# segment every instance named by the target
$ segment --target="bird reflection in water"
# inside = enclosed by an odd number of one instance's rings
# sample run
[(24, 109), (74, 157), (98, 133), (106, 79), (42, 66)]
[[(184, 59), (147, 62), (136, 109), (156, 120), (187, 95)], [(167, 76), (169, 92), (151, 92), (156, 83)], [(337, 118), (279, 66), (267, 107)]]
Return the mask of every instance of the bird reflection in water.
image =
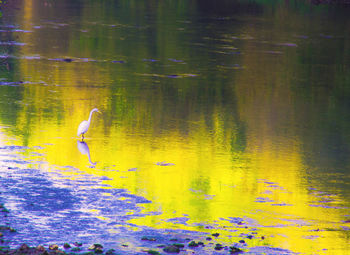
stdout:
[(82, 141), (77, 141), (77, 146), (79, 150), (83, 155), (87, 154), (90, 164), (94, 166), (98, 163), (96, 162), (92, 162), (91, 159), (89, 148), (86, 142)]

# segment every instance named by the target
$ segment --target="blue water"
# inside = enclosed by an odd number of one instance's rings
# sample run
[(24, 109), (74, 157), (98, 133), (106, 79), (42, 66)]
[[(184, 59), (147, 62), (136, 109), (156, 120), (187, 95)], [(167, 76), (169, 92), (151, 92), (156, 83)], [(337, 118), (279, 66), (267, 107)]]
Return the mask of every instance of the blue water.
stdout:
[[(96, 242), (103, 245), (105, 252), (112, 248), (116, 254), (143, 254), (150, 249), (162, 251), (163, 247), (157, 247), (161, 245), (169, 245), (175, 243), (181, 243), (185, 245), (184, 251), (192, 250), (193, 254), (227, 254), (230, 245), (247, 249), (247, 245), (241, 243), (229, 244), (221, 251), (213, 250), (218, 240), (206, 241), (208, 233), (182, 230), (156, 229), (144, 226), (138, 226), (127, 222), (134, 218), (147, 216), (143, 211), (143, 205), (152, 202), (140, 196), (134, 195), (125, 189), (114, 189), (102, 182), (108, 178), (79, 173), (77, 179), (69, 179), (53, 169), (46, 171), (40, 170), (46, 162), (27, 160), (23, 153), (37, 154), (39, 159), (42, 154), (36, 149), (19, 146), (2, 146), (0, 150), (0, 201), (8, 211), (3, 211), (0, 215), (2, 226), (11, 227), (15, 232), (8, 230), (4, 231), (6, 245), (12, 248), (16, 248), (25, 243), (31, 246), (44, 245), (47, 249), (50, 244), (58, 244), (62, 251), (64, 243), (68, 243), (74, 248), (74, 243), (81, 243), (80, 250), (75, 252), (80, 253), (87, 252), (89, 247)], [(268, 247), (250, 247), (248, 254), (292, 254), (292, 252), (283, 249)], [(192, 240), (205, 242), (206, 246), (190, 248), (186, 245)], [(80, 171), (66, 165), (66, 170)], [(146, 237), (155, 241), (141, 240)]]

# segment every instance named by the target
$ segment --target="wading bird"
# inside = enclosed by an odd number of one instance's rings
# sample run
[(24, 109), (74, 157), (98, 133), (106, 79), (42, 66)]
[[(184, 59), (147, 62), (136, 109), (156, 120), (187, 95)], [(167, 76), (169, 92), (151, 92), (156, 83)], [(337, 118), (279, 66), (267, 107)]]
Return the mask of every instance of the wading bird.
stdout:
[(78, 129), (77, 135), (79, 136), (82, 135), (82, 140), (84, 140), (84, 135), (88, 130), (90, 125), (93, 112), (97, 112), (101, 113), (100, 112), (97, 108), (95, 108), (91, 110), (89, 117), (89, 119), (87, 120), (82, 121), (79, 126)]

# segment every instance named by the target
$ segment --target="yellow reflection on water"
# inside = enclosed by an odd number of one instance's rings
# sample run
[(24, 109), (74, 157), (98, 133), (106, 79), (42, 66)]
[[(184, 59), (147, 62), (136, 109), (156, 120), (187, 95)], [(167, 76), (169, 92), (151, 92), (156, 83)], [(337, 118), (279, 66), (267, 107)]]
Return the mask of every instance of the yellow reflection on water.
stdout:
[[(160, 228), (176, 228), (209, 231), (206, 226), (223, 228), (219, 232), (225, 235), (233, 235), (233, 238), (227, 237), (226, 241), (238, 240), (240, 232), (249, 232), (244, 229), (231, 233), (225, 229), (236, 229), (237, 225), (222, 221), (230, 217), (241, 217), (255, 220), (257, 224), (252, 224), (265, 239), (254, 240), (255, 245), (270, 244), (302, 252), (310, 252), (321, 247), (328, 247), (332, 244), (339, 246), (345, 238), (341, 235), (334, 235), (334, 231), (324, 231), (329, 228), (337, 229), (346, 210), (312, 207), (308, 204), (317, 198), (309, 193), (305, 178), (305, 174), (300, 155), (299, 143), (295, 141), (275, 142), (273, 137), (261, 134), (258, 139), (253, 135), (248, 135), (248, 146), (246, 152), (231, 152), (227, 150), (227, 144), (218, 141), (204, 132), (204, 122), (197, 122), (185, 139), (178, 131), (172, 131), (158, 137), (147, 134), (129, 134), (120, 124), (110, 128), (111, 137), (105, 137), (101, 117), (97, 116), (87, 135), (85, 142), (89, 149), (91, 161), (86, 153), (82, 154), (74, 134), (78, 123), (56, 125), (49, 121), (33, 124), (28, 147), (41, 145), (45, 148), (48, 171), (57, 171), (57, 166), (71, 166), (90, 174), (104, 176), (113, 179), (105, 182), (115, 188), (125, 188), (131, 193), (143, 196), (153, 202), (145, 205), (145, 212), (157, 211), (163, 214), (136, 219), (132, 223)], [(187, 225), (177, 224), (170, 220), (179, 217), (188, 217)], [(68, 168), (62, 172), (73, 178), (78, 174)], [(268, 198), (267, 202), (259, 202), (260, 198)], [(223, 131), (222, 127), (218, 126), (218, 132)], [(68, 119), (72, 116), (68, 114), (64, 119)], [(90, 161), (98, 162), (93, 166)], [(88, 111), (81, 115), (86, 116)]]

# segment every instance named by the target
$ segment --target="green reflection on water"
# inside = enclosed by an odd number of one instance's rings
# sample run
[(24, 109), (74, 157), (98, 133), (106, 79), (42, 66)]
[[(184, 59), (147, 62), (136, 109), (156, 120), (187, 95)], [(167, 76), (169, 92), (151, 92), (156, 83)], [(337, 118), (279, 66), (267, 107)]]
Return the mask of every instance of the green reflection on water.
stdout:
[[(45, 147), (48, 172), (56, 167), (70, 165), (90, 173), (111, 177), (109, 184), (144, 196), (153, 201), (145, 210), (163, 212), (159, 215), (146, 217), (135, 222), (161, 228), (165, 227), (193, 229), (222, 226), (232, 230), (238, 227), (223, 220), (232, 217), (247, 217), (257, 221), (260, 233), (269, 238), (256, 240), (254, 245), (268, 244), (308, 253), (331, 246), (335, 250), (345, 251), (348, 247), (346, 227), (349, 213), (349, 163), (347, 157), (349, 150), (349, 37), (345, 32), (349, 22), (342, 11), (335, 15), (334, 7), (325, 8), (307, 5), (291, 6), (281, 3), (226, 1), (214, 6), (210, 2), (178, 1), (169, 3), (148, 1), (48, 2), (45, 6), (39, 1), (21, 2), (21, 9), (3, 18), (3, 24), (18, 24), (19, 28), (31, 32), (14, 31), (1, 34), (2, 41), (19, 41), (26, 45), (2, 45), (2, 54), (8, 54), (1, 61), (0, 116), (1, 125), (11, 127), (2, 132), (19, 144)], [(93, 162), (98, 162), (94, 168), (89, 167), (89, 159), (78, 151), (75, 138), (76, 128), (93, 107), (98, 107), (104, 114), (94, 118), (86, 139)], [(168, 219), (185, 216), (189, 218), (188, 225), (175, 224)], [(332, 17), (326, 24), (323, 20), (326, 15)], [(16, 82), (11, 87), (4, 82)], [(316, 231), (318, 238), (310, 238)]]

